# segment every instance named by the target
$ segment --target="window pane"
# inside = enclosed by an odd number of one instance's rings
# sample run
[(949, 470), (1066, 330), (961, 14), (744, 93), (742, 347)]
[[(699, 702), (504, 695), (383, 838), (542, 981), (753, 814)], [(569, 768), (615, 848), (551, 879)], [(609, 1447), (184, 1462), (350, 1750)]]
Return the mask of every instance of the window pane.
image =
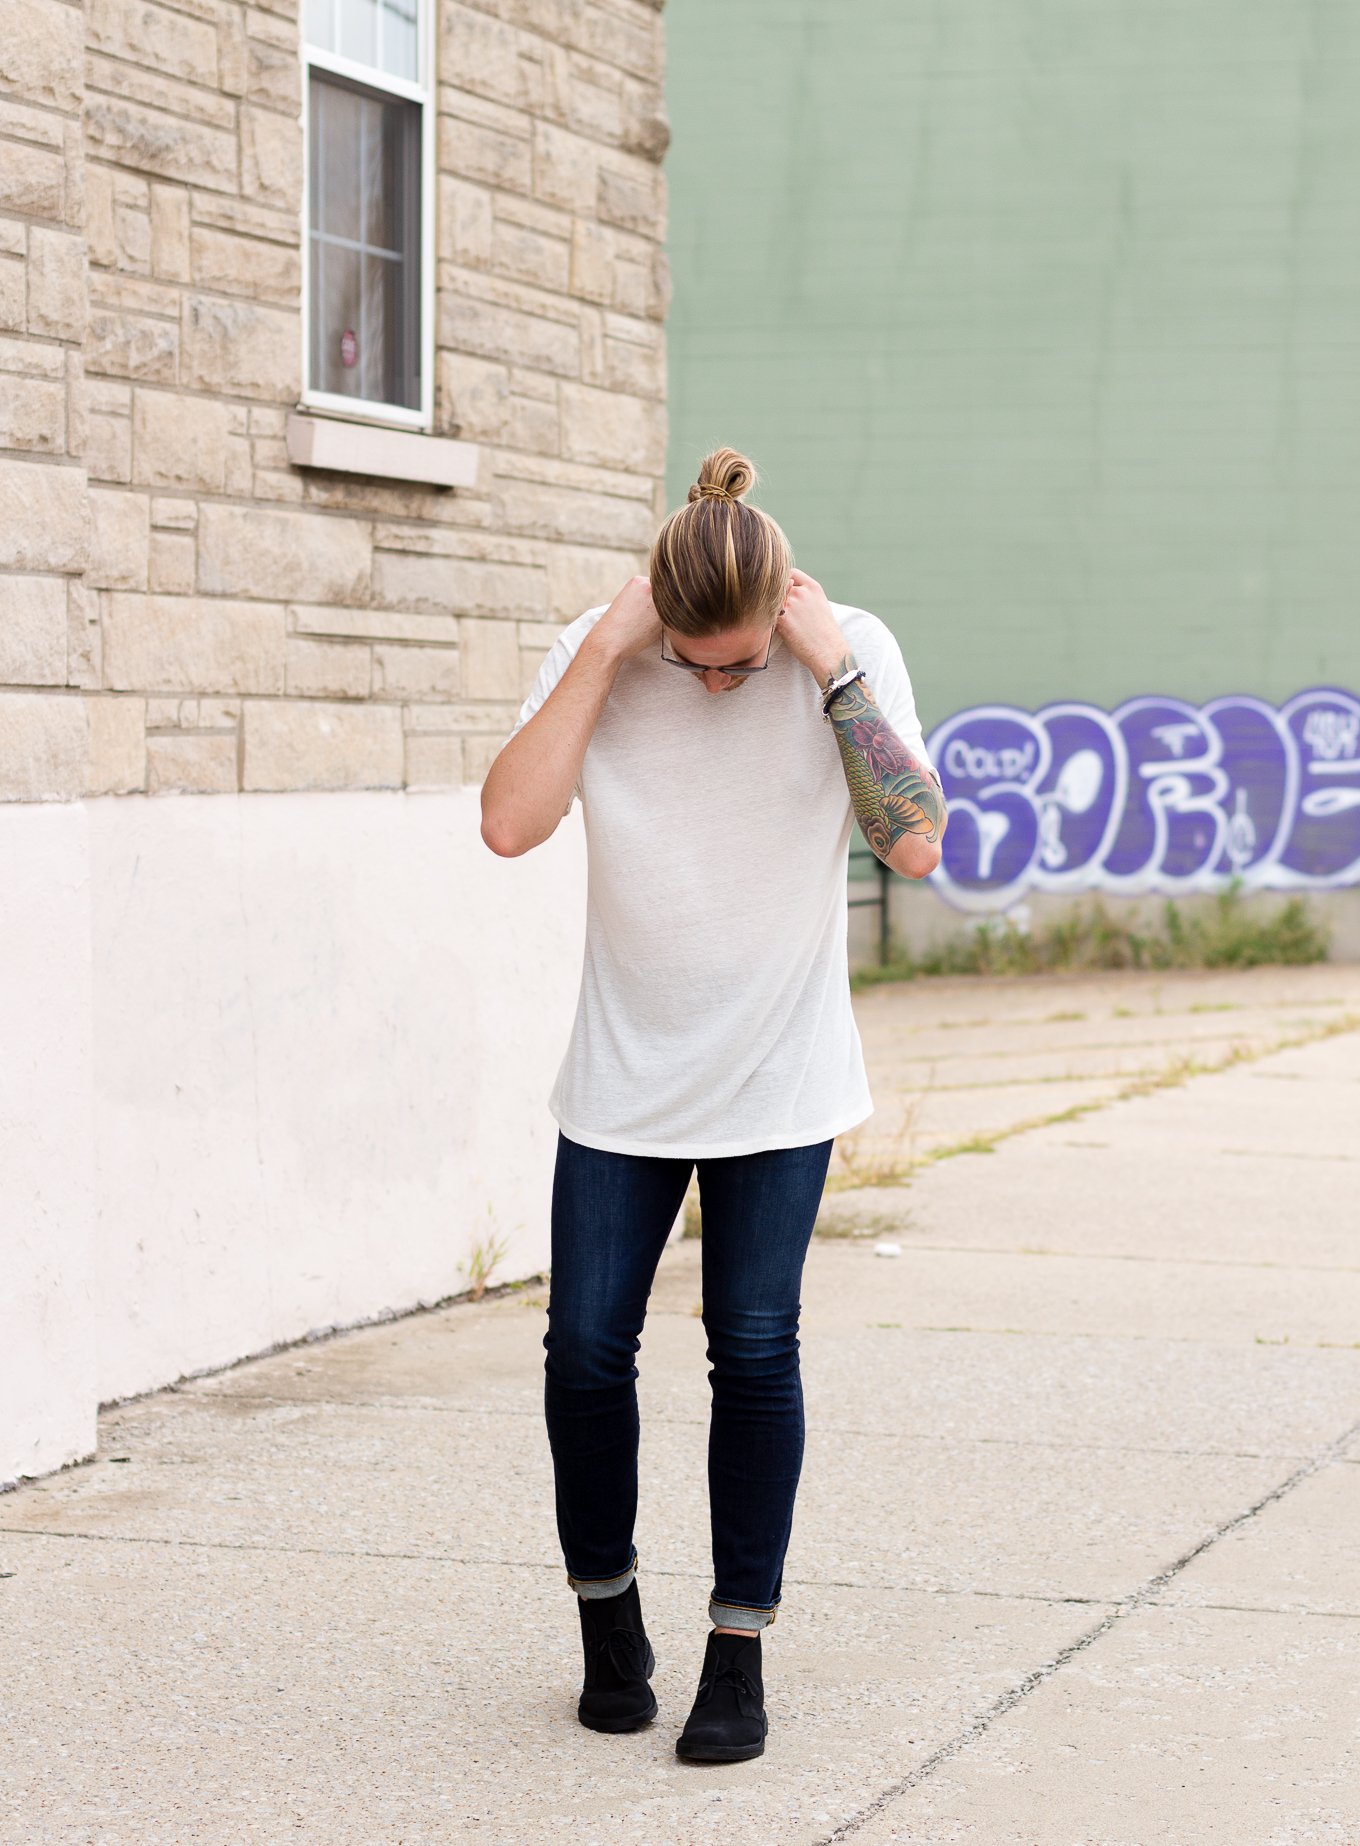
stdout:
[(305, 42), (324, 50), (335, 50), (335, 0), (306, 0), (303, 29)]
[[(393, 76), (414, 81), (418, 78), (418, 34), (419, 0), (307, 0), (307, 40)], [(338, 8), (338, 40), (330, 17)]]
[(340, 26), (338, 50), (341, 54), (358, 62), (378, 67), (378, 0), (338, 0)]
[(419, 80), (419, 0), (304, 0), (303, 33), (305, 43), (326, 51), (332, 51), (391, 76), (414, 82)]
[(325, 348), (328, 375), (316, 379), (319, 388), (331, 391), (343, 391), (356, 396), (364, 395), (359, 388), (359, 368), (355, 357), (362, 328), (360, 293), (360, 258), (357, 250), (337, 244), (328, 244), (322, 251), (321, 324), (329, 333)]
[(420, 403), (419, 346), (420, 107), (312, 72), (310, 96), (311, 129), (309, 223), (311, 385), (319, 390), (414, 408)]
[(361, 308), (367, 351), (366, 359), (362, 354), (359, 370), (361, 395), (374, 398), (386, 398), (386, 381), (392, 370), (392, 336), (396, 328), (397, 314), (388, 310), (393, 306), (397, 271), (395, 263), (379, 256), (367, 255), (363, 258), (363, 291)]
[(361, 165), (355, 155), (361, 146), (367, 101), (359, 92), (334, 84), (315, 82), (313, 87), (321, 145), (321, 162), (314, 174), (314, 221), (323, 234), (358, 242), (361, 236)]
[(417, 30), (418, 0), (383, 0), (382, 45), (382, 68), (388, 74), (413, 81), (418, 79)]
[(393, 148), (391, 131), (393, 110), (372, 104), (371, 100), (365, 107), (357, 129), (353, 167), (357, 177), (361, 230), (358, 234), (366, 246), (387, 249), (395, 248), (400, 234), (392, 224), (392, 197), (388, 174), (400, 164), (400, 150)]

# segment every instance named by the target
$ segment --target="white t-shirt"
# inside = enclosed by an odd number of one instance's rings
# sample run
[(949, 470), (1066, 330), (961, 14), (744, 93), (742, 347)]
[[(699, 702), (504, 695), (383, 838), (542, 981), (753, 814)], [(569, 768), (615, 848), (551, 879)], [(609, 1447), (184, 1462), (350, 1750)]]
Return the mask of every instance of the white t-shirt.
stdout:
[[(623, 662), (588, 746), (573, 796), (582, 800), (588, 855), (587, 921), (584, 963), (573, 1031), (548, 1106), (567, 1138), (598, 1150), (698, 1159), (822, 1142), (867, 1119), (873, 1108), (847, 979), (847, 859), (855, 818), (833, 728), (822, 720), (819, 689), (810, 671), (775, 637), (767, 670), (726, 691), (710, 695), (696, 677), (662, 660), (659, 646)], [(886, 718), (923, 767), (929, 767), (909, 676), (896, 638), (878, 616), (833, 602), (833, 613)], [(513, 737), (548, 697), (607, 604), (573, 620), (553, 645), (519, 714)]]

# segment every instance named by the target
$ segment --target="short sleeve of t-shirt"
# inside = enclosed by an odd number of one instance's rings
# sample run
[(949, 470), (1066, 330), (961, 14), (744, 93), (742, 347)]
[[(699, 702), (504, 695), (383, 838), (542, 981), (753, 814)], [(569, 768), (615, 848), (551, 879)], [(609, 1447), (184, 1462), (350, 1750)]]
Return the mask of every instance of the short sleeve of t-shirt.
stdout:
[(842, 622), (843, 630), (851, 643), (856, 664), (864, 667), (868, 684), (881, 711), (908, 750), (939, 784), (940, 779), (927, 752), (910, 677), (896, 636), (883, 620), (865, 611), (855, 610), (851, 619)]
[[(540, 666), (530, 693), (523, 702), (515, 724), (506, 741), (514, 737), (541, 707), (560, 681), (574, 657), (585, 635), (608, 606), (604, 604), (587, 611), (559, 634)], [(570, 813), (573, 802), (581, 793), (579, 776), (564, 811), (564, 817)]]

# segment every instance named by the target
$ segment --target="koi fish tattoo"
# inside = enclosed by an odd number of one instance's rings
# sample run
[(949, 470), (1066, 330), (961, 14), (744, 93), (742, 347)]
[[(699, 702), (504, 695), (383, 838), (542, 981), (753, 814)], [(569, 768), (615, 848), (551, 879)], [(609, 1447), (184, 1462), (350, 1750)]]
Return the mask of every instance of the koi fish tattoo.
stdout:
[[(885, 718), (864, 679), (843, 690), (831, 706), (830, 715), (854, 809), (865, 840), (880, 860), (886, 860), (900, 838), (911, 832), (934, 844), (942, 835), (946, 808), (941, 788), (928, 771), (912, 756)], [(833, 672), (836, 678), (859, 664), (848, 651)]]

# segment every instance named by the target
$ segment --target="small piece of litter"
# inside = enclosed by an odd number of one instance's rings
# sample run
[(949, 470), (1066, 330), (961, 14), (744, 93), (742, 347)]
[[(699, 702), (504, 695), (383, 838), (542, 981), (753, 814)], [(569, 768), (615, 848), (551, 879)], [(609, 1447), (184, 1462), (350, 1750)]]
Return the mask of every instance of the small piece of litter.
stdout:
[(901, 1255), (901, 1245), (891, 1241), (879, 1241), (874, 1244), (874, 1254), (883, 1257), (896, 1257)]

